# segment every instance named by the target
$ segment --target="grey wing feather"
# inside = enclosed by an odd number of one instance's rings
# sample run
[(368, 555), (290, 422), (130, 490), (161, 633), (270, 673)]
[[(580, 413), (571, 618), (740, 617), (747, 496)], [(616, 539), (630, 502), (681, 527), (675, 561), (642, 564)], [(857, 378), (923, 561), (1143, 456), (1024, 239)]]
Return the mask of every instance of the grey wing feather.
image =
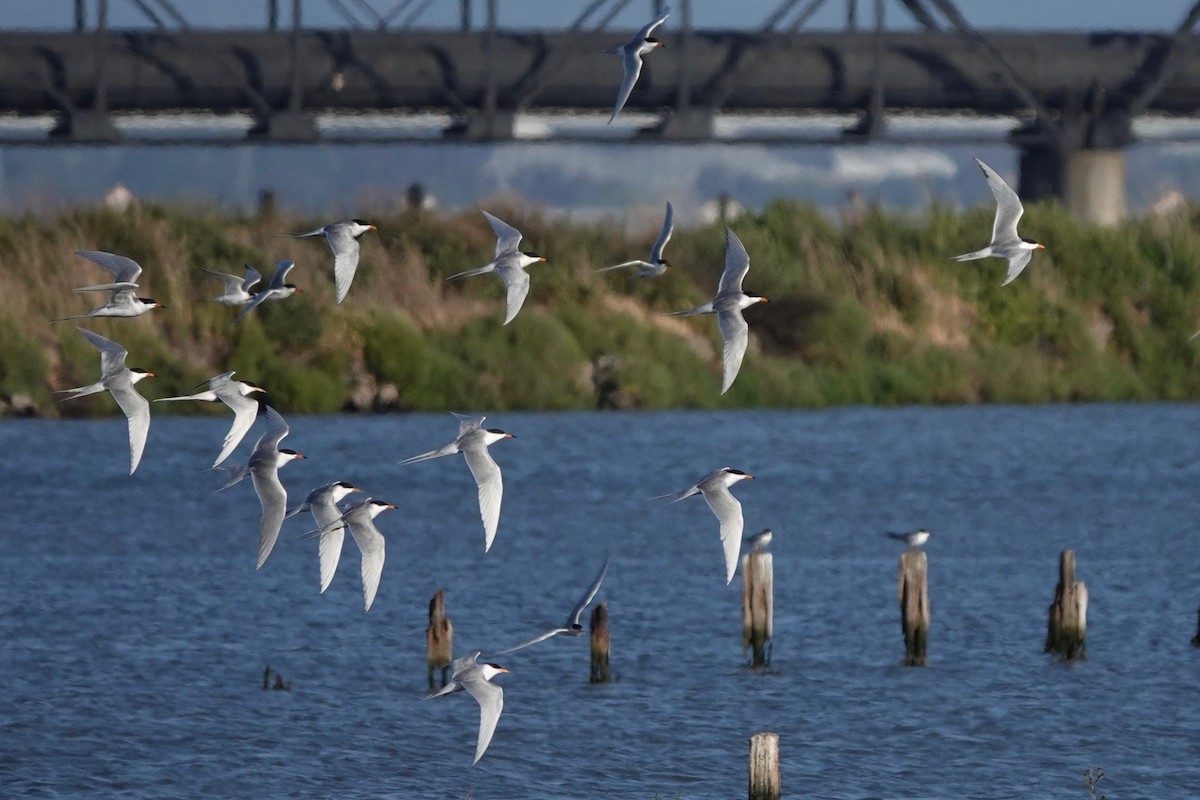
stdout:
[(642, 58), (639, 52), (635, 49), (625, 51), (622, 58), (623, 66), (623, 79), (613, 111), (610, 117), (609, 124), (616, 118), (625, 105), (640, 75), (642, 68)]
[(567, 622), (568, 627), (575, 624), (580, 624), (580, 619), (583, 612), (592, 601), (597, 593), (606, 576), (611, 559), (606, 559), (601, 569), (597, 575), (589, 589), (572, 610)]
[(134, 473), (141, 460), (148, 434), (150, 423), (149, 403), (137, 391), (127, 375), (113, 380), (108, 387), (110, 392), (128, 419), (129, 444), (131, 461), (130, 474)]
[(635, 38), (631, 40), (631, 44), (643, 41), (659, 26), (670, 16), (671, 9), (669, 6), (664, 8), (659, 16), (642, 27)]
[(385, 539), (373, 523), (364, 505), (360, 505), (361, 513), (349, 512), (347, 522), (351, 533), (361, 552), (361, 574), (364, 603), (364, 611), (368, 611), (374, 600), (380, 583), (385, 557)]
[(260, 535), (256, 570), (260, 568), (272, 551), (278, 538), (286, 512), (286, 491), (279, 479), (277, 469), (273, 463), (269, 464), (262, 463), (251, 467), (250, 472), (255, 489), (262, 506), (262, 512), (260, 520)]
[(214, 462), (214, 466), (225, 460), (239, 444), (252, 426), (258, 414), (259, 406), (257, 401), (249, 397), (241, 395), (236, 387), (226, 386), (227, 391), (217, 391), (218, 398), (228, 406), (235, 414), (234, 420), (229, 431), (224, 439), (221, 452)]
[(253, 267), (247, 264), (245, 267), (245, 276), (241, 283), (241, 288), (248, 293), (250, 289), (261, 281), (261, 274)]
[(534, 638), (512, 647), (497, 651), (491, 654), (496, 656), (511, 653), (546, 640), (560, 633), (566, 632), (563, 628), (555, 628), (540, 635)]
[(471, 671), (465, 676), (458, 679), (464, 688), (480, 705), (480, 724), (476, 751), (473, 763), (477, 763), (486, 751), (492, 739), (503, 708), (503, 688), (484, 679), (478, 671)]
[(359, 261), (360, 253), (360, 244), (350, 233), (349, 227), (344, 225), (329, 226), (327, 240), (335, 258), (334, 266), (336, 295), (336, 302), (341, 303), (348, 292), (354, 278)]
[(341, 516), (327, 495), (324, 500), (310, 501), (310, 510), (319, 530), (319, 551), (320, 590), (323, 594), (330, 585), (339, 564), (344, 541), (344, 527), (334, 525)]
[(127, 352), (122, 346), (89, 330), (76, 326), (79, 331), (84, 335), (101, 354), (101, 369), (102, 377), (109, 376), (125, 369), (125, 364)]
[(141, 266), (129, 258), (102, 251), (77, 251), (77, 255), (89, 260), (114, 274), (116, 282), (129, 283), (135, 283), (142, 270)]
[(500, 268), (499, 273), (507, 289), (506, 316), (504, 323), (506, 325), (512, 321), (521, 309), (530, 289), (530, 277), (524, 270), (518, 267)]
[(596, 269), (595, 272), (602, 272), (614, 270), (627, 267), (648, 267), (653, 265), (640, 260), (634, 260), (614, 265)]
[(704, 497), (720, 524), (720, 537), (723, 546), (728, 585), (731, 581), (735, 571), (743, 533), (744, 523), (741, 504), (725, 486), (721, 485), (704, 492)]
[(457, 436), (461, 437), (468, 432), (481, 429), (486, 417), (482, 415), (468, 415), (455, 412), (449, 412), (459, 421), (459, 426)]
[(659, 237), (653, 247), (650, 258), (651, 264), (656, 264), (663, 258), (663, 252), (673, 233), (673, 207), (671, 203), (667, 202), (667, 209), (662, 230)]
[[(235, 323), (241, 320), (255, 308), (263, 303), (269, 296), (269, 289), (257, 294), (248, 302), (243, 309), (234, 319)], [(272, 286), (274, 285), (274, 281), (272, 281)]]
[(733, 231), (726, 227), (726, 252), (725, 267), (721, 277), (718, 289), (718, 294), (733, 291), (741, 292), (744, 278), (748, 271), (750, 261), (749, 256), (741, 241)]
[(1033, 254), (1033, 250), (1025, 250), (1010, 258), (1008, 270), (1006, 278), (1001, 285), (1005, 286), (1012, 282), (1024, 269), (1030, 261)]
[(726, 393), (737, 376), (748, 346), (748, 325), (745, 321), (740, 310), (736, 309), (717, 312), (717, 323), (724, 341), (723, 358), (723, 377), (721, 394)]
[(274, 289), (283, 288), (286, 283), (286, 275), (296, 266), (294, 261), (285, 259), (277, 262), (276, 270), (270, 282), (269, 288)]
[(1019, 239), (1017, 232), (1017, 224), (1023, 213), (1023, 207), (1018, 196), (996, 172), (976, 157), (976, 162), (984, 173), (988, 183), (997, 203), (992, 239), (992, 244), (1009, 243)]
[(491, 457), (485, 445), (481, 441), (474, 445), (467, 446), (463, 451), (467, 464), (478, 486), (478, 497), (481, 517), (485, 533), (485, 552), (490, 550), (497, 531), (503, 491), (503, 486), (501, 470)]
[(497, 238), (495, 253), (496, 258), (506, 253), (517, 252), (522, 235), (518, 230), (486, 211), (482, 211), (493, 229)]
[(415, 456), (407, 458), (398, 463), (402, 465), (410, 464), (458, 453), (459, 449), (457, 442), (453, 442), (438, 449)]
[(228, 293), (247, 288), (244, 284), (244, 279), (238, 276), (213, 270), (206, 268), (202, 268), (202, 270), (221, 279), (224, 286), (224, 290)]
[(273, 462), (273, 452), (277, 449), (279, 444), (288, 434), (290, 429), (283, 417), (271, 406), (263, 406), (268, 422), (268, 429), (260, 438), (256, 444), (252, 456), (252, 461), (261, 451), (270, 454)]

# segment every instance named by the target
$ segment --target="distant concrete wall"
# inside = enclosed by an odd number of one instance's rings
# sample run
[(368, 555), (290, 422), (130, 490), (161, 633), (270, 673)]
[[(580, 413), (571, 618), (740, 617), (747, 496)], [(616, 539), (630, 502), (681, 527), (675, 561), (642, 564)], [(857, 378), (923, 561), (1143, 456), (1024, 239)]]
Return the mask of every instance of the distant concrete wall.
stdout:
[(1127, 212), (1126, 193), (1126, 154), (1119, 150), (1080, 150), (1066, 156), (1064, 204), (1077, 219), (1102, 225), (1116, 225), (1125, 218)]

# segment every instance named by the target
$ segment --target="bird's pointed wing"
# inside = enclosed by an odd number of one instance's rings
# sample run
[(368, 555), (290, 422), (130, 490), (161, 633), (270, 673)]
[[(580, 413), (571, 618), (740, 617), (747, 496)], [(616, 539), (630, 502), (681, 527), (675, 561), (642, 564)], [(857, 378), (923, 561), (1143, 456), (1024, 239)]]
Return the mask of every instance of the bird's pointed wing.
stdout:
[(301, 233), (292, 233), (280, 234), (280, 235), (300, 238), (318, 236), (325, 236), (327, 231), (326, 226), (322, 226), (322, 227), (309, 231)]
[(278, 538), (286, 512), (286, 491), (279, 479), (275, 462), (261, 463), (251, 466), (250, 473), (255, 490), (259, 498), (262, 508), (260, 520), (258, 553), (256, 569), (260, 569), (272, 551)]
[(136, 390), (132, 382), (126, 374), (111, 381), (108, 386), (110, 392), (128, 419), (129, 444), (131, 461), (130, 474), (134, 473), (140, 462), (147, 439), (150, 422), (149, 404)]
[(642, 68), (642, 57), (636, 46), (632, 49), (626, 49), (622, 56), (623, 70), (623, 78), (609, 123), (613, 121), (623, 108), (627, 101), (640, 75)]
[(663, 252), (673, 233), (673, 205), (668, 201), (666, 207), (667, 208), (663, 226), (659, 237), (651, 250), (650, 263), (656, 264), (663, 259)]
[(81, 332), (101, 354), (101, 372), (103, 378), (124, 370), (127, 352), (122, 346), (89, 330), (76, 326), (77, 330)]
[(261, 281), (262, 276), (252, 265), (244, 264), (245, 272), (245, 276), (241, 283), (242, 290), (249, 292), (250, 289)]
[(327, 239), (329, 246), (335, 257), (334, 266), (334, 271), (336, 295), (336, 302), (341, 303), (348, 292), (354, 278), (359, 261), (360, 253), (360, 243), (351, 235), (349, 225), (336, 225), (328, 227)]
[[(270, 295), (270, 289), (261, 291), (248, 301), (243, 309), (234, 319), (235, 323), (241, 320), (255, 308), (267, 300)], [(274, 278), (271, 285), (274, 286)]]
[(992, 236), (992, 244), (1009, 243), (1020, 239), (1017, 233), (1017, 224), (1023, 213), (1023, 207), (1017, 194), (995, 171), (976, 157), (976, 162), (984, 173), (990, 189), (997, 203), (997, 207)]
[(237, 388), (231, 385), (226, 385), (222, 391), (217, 392), (218, 398), (228, 406), (236, 414), (230, 429), (224, 439), (221, 452), (214, 462), (214, 466), (222, 462), (229, 456), (242, 440), (253, 424), (259, 411), (259, 403), (251, 397), (241, 395)]
[(485, 444), (481, 440), (464, 448), (463, 452), (468, 466), (478, 486), (478, 498), (485, 535), (485, 552), (489, 551), (496, 534), (500, 513), (503, 487), (501, 470), (490, 455)]
[(320, 578), (320, 590), (323, 594), (330, 585), (339, 564), (344, 541), (344, 527), (335, 525), (341, 515), (326, 495), (323, 500), (310, 501), (310, 510), (319, 530), (319, 542), (318, 551)]
[(518, 251), (522, 235), (518, 230), (486, 211), (482, 211), (493, 229), (497, 238), (495, 253), (496, 258), (504, 254)]
[(729, 292), (741, 292), (744, 278), (748, 271), (750, 263), (749, 256), (742, 243), (735, 233), (727, 226), (726, 231), (726, 244), (725, 265), (718, 288), (718, 294)]
[(1009, 263), (1007, 275), (1001, 286), (1005, 286), (1012, 282), (1024, 269), (1030, 261), (1033, 254), (1033, 250), (1026, 250), (1018, 253), (1009, 259)]
[(503, 267), (498, 270), (499, 274), (507, 288), (507, 295), (505, 325), (512, 321), (521, 309), (530, 289), (530, 277), (522, 268), (514, 267)]
[(677, 502), (700, 493), (699, 485), (697, 484), (684, 491), (671, 495), (664, 495), (664, 497), (670, 496), (673, 497), (671, 504)]
[(410, 464), (458, 453), (459, 449), (457, 442), (453, 442), (438, 449), (404, 459), (399, 463), (402, 465)]
[(634, 260), (614, 265), (596, 269), (595, 272), (603, 272), (628, 267), (639, 267), (637, 268), (652, 266), (646, 262), (639, 260)]
[(559, 628), (554, 628), (534, 638), (521, 643), (512, 647), (497, 651), (490, 655), (502, 655), (511, 653), (546, 640), (560, 633), (564, 633), (567, 629)]
[(385, 557), (385, 539), (374, 524), (364, 503), (347, 514), (347, 523), (353, 537), (361, 552), (361, 574), (364, 603), (364, 611), (368, 611), (374, 600), (380, 583)]
[(737, 376), (748, 346), (748, 325), (739, 309), (717, 312), (717, 322), (724, 342), (723, 355), (723, 374), (721, 394), (726, 393)]
[(720, 524), (720, 536), (723, 547), (727, 574), (727, 584), (731, 582), (735, 570), (743, 533), (744, 523), (741, 504), (723, 484), (704, 492), (704, 497)]
[(483, 678), (479, 671), (471, 671), (463, 678), (459, 679), (465, 689), (480, 705), (480, 724), (476, 751), (473, 763), (477, 763), (486, 751), (492, 739), (503, 708), (503, 689)]
[(143, 268), (134, 261), (126, 257), (102, 251), (77, 251), (77, 255), (89, 260), (114, 274), (116, 282), (129, 283), (135, 283)]
[(213, 270), (206, 268), (202, 268), (203, 271), (219, 278), (222, 282), (226, 293), (233, 293), (244, 287), (242, 278), (238, 276)]
[(486, 416), (480, 415), (468, 415), (455, 412), (449, 412), (459, 421), (459, 426), (457, 436), (461, 437), (468, 432), (481, 429)]
[(633, 40), (631, 40), (631, 44), (641, 42), (651, 35), (655, 29), (659, 26), (670, 16), (671, 10), (669, 6), (663, 9), (660, 15), (643, 26)]
[(280, 289), (284, 287), (286, 283), (286, 276), (295, 266), (295, 262), (291, 260), (286, 259), (278, 261), (276, 269), (269, 286), (270, 289)]
[(268, 426), (266, 430), (256, 444), (251, 459), (261, 454), (269, 454), (274, 463), (274, 453), (280, 443), (288, 434), (290, 429), (283, 417), (271, 406), (263, 405)]
[(597, 593), (606, 576), (611, 559), (606, 559), (601, 569), (594, 580), (591, 585), (572, 610), (570, 615), (567, 620), (567, 627), (580, 624), (580, 619), (583, 612), (592, 601)]

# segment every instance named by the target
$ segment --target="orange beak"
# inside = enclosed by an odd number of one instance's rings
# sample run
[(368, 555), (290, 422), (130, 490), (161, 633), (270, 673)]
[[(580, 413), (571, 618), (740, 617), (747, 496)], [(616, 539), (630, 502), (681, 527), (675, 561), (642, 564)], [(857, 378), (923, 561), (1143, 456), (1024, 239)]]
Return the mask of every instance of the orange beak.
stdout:
[(1036, 244), (1036, 249), (1045, 249), (1045, 247), (1043, 244), (1039, 243)]
[(506, 433), (506, 438), (517, 438), (514, 434), (508, 433)]
[(768, 303), (770, 302), (768, 298), (764, 297), (760, 297), (760, 302)]
[(155, 373), (151, 372), (147, 372), (146, 375), (148, 377), (157, 377)]
[(745, 475), (746, 479), (755, 479), (755, 476), (748, 474)]
[(377, 226), (373, 225), (369, 225), (367, 226), (368, 230), (372, 230), (376, 231), (378, 230)]

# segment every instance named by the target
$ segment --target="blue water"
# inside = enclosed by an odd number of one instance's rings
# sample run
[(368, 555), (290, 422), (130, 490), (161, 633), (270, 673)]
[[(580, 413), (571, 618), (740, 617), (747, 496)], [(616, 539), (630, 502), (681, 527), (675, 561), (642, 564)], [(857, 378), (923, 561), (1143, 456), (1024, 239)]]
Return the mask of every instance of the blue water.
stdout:
[[(294, 498), (331, 479), (348, 479), (400, 507), (376, 520), (388, 539), (388, 557), (375, 606), (364, 615), (352, 543), (327, 594), (318, 594), (315, 542), (296, 537), (310, 522), (290, 519), (274, 555), (255, 573), (257, 503), (248, 482), (218, 495), (219, 476), (201, 471), (217, 452), (227, 418), (156, 418), (139, 474), (128, 479), (123, 419), (0, 424), (0, 478), (6, 497), (0, 552), (0, 785), (3, 797), (718, 798), (745, 796), (747, 737), (762, 729), (780, 733), (784, 789), (788, 795), (841, 798), (1086, 797), (1083, 770), (1102, 765), (1109, 797), (1193, 798), (1200, 783), (1200, 650), (1190, 647), (1200, 595), (1195, 495), (1200, 484), (1199, 408), (1161, 405), (715, 413), (501, 414), (488, 421), (518, 435), (492, 448), (505, 473), (506, 495), (497, 543), (485, 556), (470, 475), (459, 457), (400, 467), (398, 459), (441, 445), (455, 434), (449, 415), (293, 418), (288, 445), (308, 455), (281, 472)], [(503, 658), (506, 707), (488, 754), (472, 768), (478, 710), (465, 694), (424, 703), (426, 607), (432, 592), (445, 587), (458, 653), (507, 647), (559, 622), (608, 553), (614, 562), (600, 596), (609, 602), (616, 683), (589, 686), (587, 641), (560, 637)], [(673, 505), (648, 498), (681, 489), (723, 464), (758, 476), (737, 486), (749, 532), (773, 527), (776, 583), (774, 662), (769, 673), (746, 670), (740, 652), (740, 577), (727, 588), (714, 519), (700, 498)], [(903, 668), (896, 594), (899, 545), (879, 532), (928, 526), (932, 626), (928, 668)], [(1074, 547), (1090, 597), (1087, 661), (1064, 666), (1040, 652), (1063, 547)], [(292, 691), (261, 691), (267, 664), (292, 684)]]

